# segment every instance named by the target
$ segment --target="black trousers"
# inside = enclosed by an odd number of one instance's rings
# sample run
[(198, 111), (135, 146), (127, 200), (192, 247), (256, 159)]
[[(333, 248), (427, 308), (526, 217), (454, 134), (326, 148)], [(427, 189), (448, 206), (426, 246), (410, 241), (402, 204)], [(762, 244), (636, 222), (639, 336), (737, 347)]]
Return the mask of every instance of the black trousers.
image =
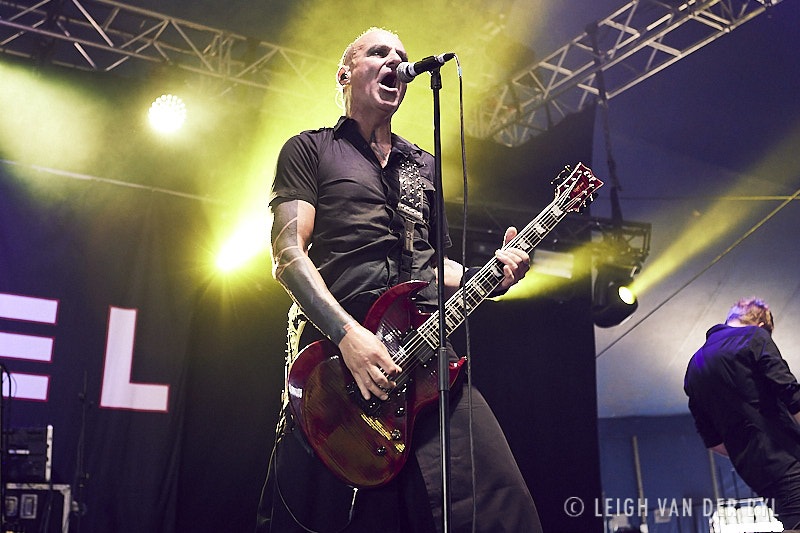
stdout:
[(358, 490), (348, 487), (336, 478), (311, 454), (297, 428), (287, 427), (276, 443), (258, 512), (257, 533), (289, 533), (312, 532), (325, 533), (344, 532), (435, 533), (436, 531), (424, 482), (415, 456), (411, 454), (404, 468), (391, 482), (382, 487)]
[[(414, 425), (412, 449), (404, 468), (391, 482), (382, 487), (356, 491), (336, 478), (308, 449), (299, 428), (294, 428), (290, 417), (284, 417), (284, 426), (279, 432), (258, 512), (258, 533), (298, 533), (302, 532), (335, 533), (371, 533), (377, 531), (392, 533), (436, 533), (442, 524), (442, 496), (438, 414), (435, 407), (419, 414)], [(463, 372), (450, 391), (451, 483), (451, 532), (456, 533), (471, 533), (475, 521), (475, 531), (482, 533), (541, 533), (542, 529), (534, 502), (494, 414), (479, 391), (468, 385)], [(314, 328), (305, 328), (300, 346), (304, 346)], [(449, 346), (448, 357), (455, 361), (456, 355)]]
[[(437, 411), (433, 409), (418, 417), (415, 427), (415, 453), (410, 454), (406, 465), (392, 482), (383, 487), (358, 491), (346, 486), (305, 449), (300, 438), (289, 428), (281, 434), (272, 459), (259, 510), (259, 533), (290, 533), (312, 531), (321, 533), (348, 532), (431, 533), (440, 530), (442, 519)], [(469, 404), (463, 386), (455, 388), (451, 397), (451, 498), (451, 532), (456, 533), (471, 533), (475, 521), (475, 531), (482, 533), (542, 533), (535, 505), (499, 426), (485, 401), (478, 391), (472, 389), (473, 432), (468, 426)], [(476, 485), (473, 489), (471, 479), (471, 457), (474, 453)], [(470, 452), (469, 440), (474, 440), (474, 452)]]
[(774, 510), (777, 518), (781, 521), (784, 526), (785, 530), (795, 530), (800, 529), (800, 462), (795, 462), (787, 471), (778, 482), (774, 483), (766, 489), (759, 490), (759, 495), (774, 502)]

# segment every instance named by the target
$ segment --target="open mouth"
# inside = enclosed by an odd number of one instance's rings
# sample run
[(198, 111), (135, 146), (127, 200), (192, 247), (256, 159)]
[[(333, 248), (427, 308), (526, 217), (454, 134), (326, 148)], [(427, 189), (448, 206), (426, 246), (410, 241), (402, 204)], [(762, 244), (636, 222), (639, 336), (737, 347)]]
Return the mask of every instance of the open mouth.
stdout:
[(399, 81), (395, 73), (393, 71), (386, 74), (379, 79), (379, 85), (385, 88), (392, 89), (398, 89)]

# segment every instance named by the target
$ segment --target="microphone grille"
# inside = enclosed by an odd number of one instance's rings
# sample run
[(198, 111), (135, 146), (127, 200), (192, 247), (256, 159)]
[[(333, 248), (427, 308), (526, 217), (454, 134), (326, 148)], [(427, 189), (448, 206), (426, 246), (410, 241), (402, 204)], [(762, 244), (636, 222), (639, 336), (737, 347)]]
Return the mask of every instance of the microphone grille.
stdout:
[(415, 74), (413, 71), (413, 65), (408, 62), (401, 62), (396, 69), (396, 75), (399, 80), (404, 83), (409, 83), (415, 78)]

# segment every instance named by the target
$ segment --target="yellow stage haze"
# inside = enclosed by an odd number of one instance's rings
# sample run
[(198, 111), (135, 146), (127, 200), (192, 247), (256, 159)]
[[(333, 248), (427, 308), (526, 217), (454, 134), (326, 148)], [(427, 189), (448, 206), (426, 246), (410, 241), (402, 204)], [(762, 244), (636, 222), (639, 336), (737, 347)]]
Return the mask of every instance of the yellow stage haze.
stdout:
[[(249, 154), (240, 154), (249, 159), (237, 202), (244, 213), (267, 210), (267, 195), (273, 175), (278, 152), (287, 138), (303, 130), (332, 126), (343, 112), (336, 104), (336, 73), (341, 55), (347, 45), (369, 27), (381, 27), (398, 33), (412, 61), (430, 55), (452, 51), (459, 55), (464, 74), (466, 109), (481, 103), (479, 97), (487, 88), (486, 79), (501, 80), (518, 58), (511, 53), (522, 47), (517, 44), (489, 44), (500, 32), (505, 15), (502, 2), (488, 3), (482, 0), (455, 2), (440, 0), (419, 0), (405, 3), (360, 3), (355, 11), (336, 1), (298, 4), (293, 18), (279, 36), (265, 36), (266, 40), (281, 43), (288, 48), (301, 51), (321, 59), (296, 75), (280, 77), (285, 86), (276, 85), (264, 97), (261, 113), (264, 118)], [(444, 191), (448, 197), (462, 197), (461, 182), (459, 123), (459, 82), (455, 60), (442, 67), (442, 128), (443, 160)], [(409, 85), (405, 100), (393, 121), (393, 131), (433, 152), (432, 93), (428, 75), (423, 75)], [(435, 22), (420, 24), (419, 20), (428, 21), (446, 20), (446, 31), (431, 31), (441, 26)], [(532, 8), (528, 13), (533, 20), (538, 14)]]
[(24, 163), (73, 170), (80, 169), (97, 157), (104, 140), (104, 127), (107, 121), (102, 108), (91, 96), (65, 83), (60, 83), (52, 76), (38, 74), (29, 67), (17, 67), (0, 61), (0, 101), (3, 105), (3, 112), (0, 116), (0, 152), (5, 158)]
[[(269, 249), (268, 232), (268, 224), (263, 212), (251, 216), (242, 221), (231, 236), (225, 241), (217, 255), (216, 262), (217, 268), (223, 272), (229, 273), (246, 264), (253, 259), (261, 256)], [(265, 264), (263, 268), (268, 269), (269, 265)]]
[[(653, 285), (674, 272), (688, 261), (709, 248), (717, 249), (721, 252), (743, 235), (758, 218), (766, 215), (783, 200), (782, 196), (773, 197), (770, 203), (765, 184), (775, 189), (769, 192), (793, 192), (793, 183), (779, 184), (772, 176), (779, 175), (797, 176), (796, 171), (785, 172), (786, 165), (798, 166), (796, 152), (800, 142), (800, 122), (793, 132), (788, 132), (781, 145), (776, 147), (758, 164), (749, 172), (743, 173), (738, 181), (722, 194), (702, 212), (696, 212), (694, 217), (686, 221), (681, 235), (656, 257), (651, 258), (634, 281), (631, 287), (635, 294), (641, 295)], [(697, 180), (702, 181), (703, 177), (698, 175)]]

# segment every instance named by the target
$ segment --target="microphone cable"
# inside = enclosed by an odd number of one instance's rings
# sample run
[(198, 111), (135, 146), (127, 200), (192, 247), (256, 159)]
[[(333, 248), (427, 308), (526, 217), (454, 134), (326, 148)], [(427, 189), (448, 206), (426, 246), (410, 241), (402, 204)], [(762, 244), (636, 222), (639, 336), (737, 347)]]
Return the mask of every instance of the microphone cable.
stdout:
[(464, 324), (465, 349), (467, 378), (466, 382), (468, 411), (468, 436), (470, 463), (472, 514), (471, 527), (473, 533), (475, 533), (477, 514), (474, 433), (473, 404), (472, 389), (473, 385), (471, 360), (472, 360), (470, 337), (469, 316), (471, 311), (468, 305), (465, 291), (463, 290), (466, 276), (466, 263), (468, 208), (468, 180), (465, 129), (463, 83), (462, 69), (458, 55), (454, 54), (457, 68), (459, 95), (459, 124), (461, 155), (463, 199), (462, 212), (461, 259), (462, 270), (461, 293), (465, 319)]

